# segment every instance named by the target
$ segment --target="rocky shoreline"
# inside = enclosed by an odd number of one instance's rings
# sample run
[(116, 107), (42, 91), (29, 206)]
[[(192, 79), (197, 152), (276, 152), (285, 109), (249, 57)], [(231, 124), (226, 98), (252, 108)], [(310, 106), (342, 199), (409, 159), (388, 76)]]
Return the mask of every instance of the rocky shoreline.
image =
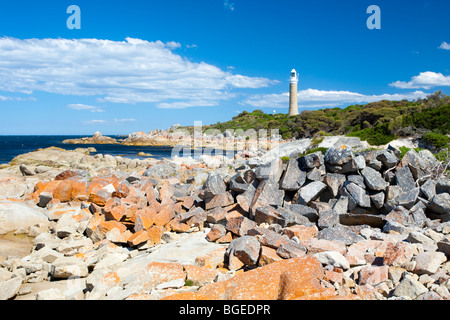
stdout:
[(408, 151), (402, 158), (395, 144), (376, 150), (366, 148), (360, 141), (330, 138), (321, 142), (328, 150), (305, 154), (312, 147), (311, 140), (302, 140), (284, 143), (268, 152), (240, 152), (233, 158), (218, 156), (203, 156), (198, 159), (186, 158), (134, 160), (106, 155), (90, 156), (85, 148), (72, 151), (55, 148), (44, 149), (16, 157), (11, 163), (0, 170), (0, 233), (30, 238), (29, 255), (9, 255), (0, 257), (0, 299), (77, 300), (196, 299), (232, 300), (295, 299), (450, 300), (450, 181), (443, 167), (428, 150)]
[(255, 137), (247, 138), (245, 135), (237, 136), (233, 133), (201, 133), (195, 137), (185, 130), (178, 129), (177, 125), (175, 125), (165, 130), (153, 130), (147, 134), (143, 132), (137, 132), (130, 134), (124, 139), (116, 139), (107, 136), (103, 136), (101, 132), (97, 132), (91, 137), (85, 137), (77, 139), (66, 139), (62, 143), (79, 145), (90, 144), (118, 144), (132, 146), (159, 146), (184, 147), (193, 149), (200, 148), (209, 148), (223, 150), (244, 150), (255, 151), (259, 149), (269, 150), (277, 146), (278, 144), (283, 142), (280, 137), (271, 137), (264, 139), (258, 139)]

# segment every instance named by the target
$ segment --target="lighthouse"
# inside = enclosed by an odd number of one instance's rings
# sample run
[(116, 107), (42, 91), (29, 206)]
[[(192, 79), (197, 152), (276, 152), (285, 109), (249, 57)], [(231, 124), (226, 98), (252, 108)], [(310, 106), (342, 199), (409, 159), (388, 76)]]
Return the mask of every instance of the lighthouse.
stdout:
[(297, 74), (295, 69), (294, 68), (291, 72), (290, 83), (289, 106), (289, 116), (298, 115), (298, 93), (297, 89), (298, 79)]

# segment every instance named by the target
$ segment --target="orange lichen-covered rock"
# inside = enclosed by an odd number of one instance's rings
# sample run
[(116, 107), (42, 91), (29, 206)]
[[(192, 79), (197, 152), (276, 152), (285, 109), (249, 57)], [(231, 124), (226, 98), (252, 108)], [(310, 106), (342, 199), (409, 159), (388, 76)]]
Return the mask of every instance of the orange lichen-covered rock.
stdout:
[(346, 253), (347, 249), (345, 244), (341, 242), (329, 241), (331, 240), (313, 238), (313, 239), (306, 240), (304, 241), (300, 241), (300, 244), (302, 244), (306, 246), (309, 254), (312, 254), (324, 251), (336, 251), (344, 255)]
[(124, 202), (128, 204), (135, 204), (141, 209), (148, 206), (147, 205), (148, 203), (146, 198), (144, 197), (144, 193), (140, 190), (133, 186), (130, 186), (130, 193), (124, 198), (123, 199)]
[(331, 270), (325, 270), (325, 280), (330, 282), (333, 283), (337, 283), (338, 285), (342, 285), (343, 281), (343, 273), (341, 269), (335, 269), (339, 271)]
[(185, 292), (181, 293), (178, 293), (173, 295), (167, 296), (159, 300), (187, 300), (185, 301), (194, 300), (212, 300), (211, 298), (205, 295), (197, 293), (189, 292)]
[(347, 259), (351, 266), (362, 265), (368, 263), (372, 263), (375, 259), (375, 257), (383, 257), (386, 249), (386, 242), (379, 240), (364, 240), (351, 244), (347, 249), (347, 251), (344, 256)]
[(355, 287), (355, 292), (358, 298), (364, 300), (376, 300), (377, 295), (377, 291), (376, 290), (373, 286), (366, 284), (364, 285), (360, 285)]
[(206, 239), (211, 242), (213, 242), (215, 241), (226, 234), (226, 230), (224, 226), (223, 228), (223, 225), (217, 224), (213, 226), (206, 236)]
[(159, 211), (160, 209), (160, 203), (156, 200), (155, 191), (152, 184), (147, 187), (148, 188), (143, 189), (146, 195), (149, 206), (154, 207), (156, 211)]
[(188, 225), (179, 221), (178, 219), (172, 219), (166, 226), (174, 232), (180, 232), (182, 233), (188, 231), (191, 227)]
[(228, 257), (228, 259), (227, 266), (230, 271), (235, 271), (240, 269), (244, 267), (245, 264), (238, 258), (236, 256), (232, 255)]
[(157, 300), (156, 296), (149, 294), (144, 293), (141, 293), (137, 294), (133, 294), (127, 297), (125, 300)]
[(173, 206), (169, 205), (168, 205), (164, 207), (154, 216), (154, 224), (157, 226), (164, 226), (170, 222), (175, 216), (175, 214)]
[(145, 208), (137, 211), (135, 215), (135, 226), (134, 228), (135, 232), (142, 230), (147, 230), (153, 225), (154, 221), (155, 220), (153, 220), (156, 215), (156, 211), (152, 208), (151, 207), (147, 207)]
[(276, 252), (276, 250), (272, 248), (265, 246), (261, 246), (261, 253), (259, 259), (258, 264), (260, 267), (277, 261), (281, 261), (282, 259)]
[(111, 193), (105, 190), (98, 188), (93, 188), (89, 195), (89, 202), (92, 202), (98, 205), (99, 206), (105, 206), (107, 201), (111, 198)]
[(141, 282), (144, 288), (150, 290), (160, 284), (170, 281), (181, 279), (184, 281), (187, 278), (182, 265), (178, 263), (170, 263), (152, 262), (145, 267), (145, 268), (139, 275)]
[(149, 240), (149, 236), (146, 230), (142, 230), (135, 233), (129, 238), (127, 242), (129, 246), (136, 246)]
[(223, 193), (219, 194), (207, 199), (205, 203), (205, 209), (208, 210), (218, 207), (224, 207), (232, 205), (234, 203), (234, 199), (230, 193), (226, 192), (227, 193)]
[(336, 296), (336, 292), (334, 288), (333, 287), (329, 287), (319, 292), (315, 292), (311, 294), (305, 295), (303, 295), (297, 298), (294, 299), (296, 300), (327, 300), (335, 297)]
[[(326, 289), (322, 287), (320, 282), (324, 277), (324, 271), (320, 262), (314, 256), (303, 256), (298, 258), (279, 261), (244, 273), (240, 273), (228, 280), (209, 284), (203, 287), (195, 294), (190, 297), (193, 299), (206, 297), (216, 300), (273, 300), (308, 299), (309, 296), (315, 299), (322, 299), (332, 297), (334, 290)], [(176, 299), (177, 295), (170, 298)]]
[(167, 181), (165, 181), (159, 192), (159, 198), (161, 202), (162, 202), (167, 199), (171, 199), (174, 193), (174, 187)]
[(37, 182), (34, 188), (34, 192), (31, 194), (31, 198), (35, 201), (39, 201), (39, 197), (41, 193), (45, 191), (46, 192), (50, 194), (53, 194), (54, 190), (58, 187), (61, 182), (62, 181), (58, 181), (52, 180), (54, 181), (44, 182), (40, 182), (42, 181)]
[(229, 243), (233, 240), (233, 236), (231, 232), (227, 232), (225, 235), (216, 240), (216, 243)]
[[(86, 229), (86, 233), (91, 240), (95, 243), (97, 243), (105, 239), (106, 235), (104, 231), (105, 229), (100, 227), (101, 222), (96, 225), (94, 224), (99, 221), (96, 220), (104, 221), (104, 216), (100, 216), (102, 217), (91, 219), (89, 222), (90, 227)], [(92, 230), (91, 228), (90, 226), (92, 226)]]
[(113, 287), (119, 284), (121, 280), (119, 276), (118, 276), (116, 272), (110, 272), (103, 277), (102, 282), (105, 285), (111, 287)]
[(128, 239), (133, 235), (130, 230), (127, 230), (123, 232), (116, 228), (114, 228), (106, 233), (106, 239), (114, 243), (125, 244), (129, 243), (128, 242)]
[(387, 245), (383, 259), (383, 264), (389, 266), (401, 266), (405, 263), (411, 260), (414, 255), (418, 253), (416, 248), (410, 244), (405, 242), (392, 242)]
[(226, 227), (227, 230), (238, 236), (244, 236), (247, 232), (249, 230), (258, 226), (257, 223), (238, 213), (234, 213), (235, 215), (233, 216), (227, 215), (226, 220), (227, 220)]
[(95, 213), (90, 219), (86, 228), (86, 234), (90, 237), (100, 224), (101, 223), (105, 221), (104, 216), (98, 213)]
[(127, 197), (130, 192), (130, 188), (124, 183), (120, 183), (117, 188), (117, 190), (112, 193), (112, 196), (115, 197), (119, 198), (123, 198)]
[(320, 262), (315, 257), (307, 256), (306, 257), (282, 261), (268, 265), (267, 268), (274, 267), (275, 271), (280, 268), (277, 264), (281, 265), (280, 288), (278, 299), (287, 300), (295, 299), (319, 293), (324, 290), (319, 281), (324, 278), (324, 271)]
[(109, 221), (102, 221), (98, 226), (98, 228), (100, 228), (102, 232), (106, 234), (108, 232), (116, 228), (117, 229), (122, 233), (126, 231), (127, 229), (123, 224), (117, 221), (111, 220)]
[(126, 212), (126, 208), (124, 204), (122, 204), (119, 198), (112, 198), (108, 200), (107, 199), (104, 209), (105, 214), (106, 218), (111, 220), (120, 221), (125, 214)]
[(60, 180), (65, 180), (74, 177), (78, 177), (80, 176), (79, 172), (71, 170), (67, 170), (60, 173), (53, 179), (57, 181)]
[(367, 285), (365, 284), (372, 285), (372, 286), (388, 280), (388, 273), (389, 267), (387, 266), (364, 266), (359, 272), (359, 277), (358, 277), (360, 286), (361, 285)]
[(218, 271), (206, 267), (202, 267), (193, 265), (184, 265), (184, 271), (186, 272), (187, 280), (187, 281), (191, 281), (193, 285), (199, 286), (203, 286), (209, 283), (213, 282), (217, 275)]
[(214, 269), (216, 268), (221, 264), (223, 264), (225, 257), (226, 248), (221, 248), (212, 251), (202, 256), (198, 256), (195, 261), (195, 262), (197, 266), (206, 267)]
[(295, 225), (283, 229), (283, 234), (287, 235), (290, 239), (295, 236), (302, 242), (307, 240), (312, 239), (318, 236), (318, 228), (314, 225), (315, 226)]
[(187, 210), (191, 209), (194, 206), (195, 200), (192, 196), (189, 196), (182, 198), (181, 206)]
[(123, 218), (123, 220), (125, 220), (134, 223), (136, 222), (136, 215), (138, 211), (139, 210), (137, 205), (128, 203), (126, 201), (122, 200), (123, 205), (124, 203), (125, 209), (125, 214)]
[(38, 181), (35, 186), (33, 191), (34, 193), (39, 192), (39, 193), (45, 190), (47, 185), (48, 185), (48, 182), (46, 182)]
[(153, 226), (147, 230), (147, 234), (150, 242), (153, 244), (160, 244), (161, 242), (162, 235), (164, 231), (164, 228), (160, 226)]
[(108, 182), (102, 179), (94, 177), (90, 183), (89, 182), (88, 191), (87, 189), (88, 194), (90, 194), (92, 193), (94, 189), (101, 189), (109, 184)]
[(72, 184), (72, 188), (71, 197), (72, 200), (83, 201), (87, 201), (88, 199), (87, 189), (87, 185), (85, 181), (71, 180)]
[(44, 187), (43, 191), (48, 192), (53, 194), (53, 198), (58, 200), (62, 202), (68, 202), (73, 200), (84, 201), (88, 200), (87, 187), (86, 182), (78, 180), (72, 179), (66, 180), (60, 180), (52, 181), (44, 185), (37, 186), (40, 188)]
[(62, 202), (68, 202), (72, 200), (71, 195), (72, 197), (72, 188), (73, 188), (71, 180), (62, 180), (54, 190), (53, 193), (53, 198), (56, 199), (60, 200)]

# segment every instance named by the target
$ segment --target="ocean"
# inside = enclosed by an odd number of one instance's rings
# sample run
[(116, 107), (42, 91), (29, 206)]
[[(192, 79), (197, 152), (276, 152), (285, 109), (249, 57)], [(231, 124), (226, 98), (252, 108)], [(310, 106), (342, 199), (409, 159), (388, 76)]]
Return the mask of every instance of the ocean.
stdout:
[[(37, 136), (0, 136), (0, 164), (9, 163), (12, 159), (18, 155), (34, 151), (40, 148), (45, 148), (53, 146), (68, 150), (73, 150), (77, 148), (82, 148), (93, 147), (98, 151), (90, 155), (94, 155), (98, 153), (107, 154), (114, 156), (118, 155), (134, 159), (144, 159), (149, 157), (157, 159), (168, 158), (172, 157), (173, 147), (167, 146), (137, 146), (115, 145), (89, 144), (77, 145), (63, 144), (62, 140), (81, 138), (85, 136)], [(176, 154), (180, 156), (192, 156), (199, 155), (193, 150), (186, 150)], [(137, 156), (141, 152), (152, 155), (150, 156)], [(125, 138), (122, 136), (109, 136), (116, 139)], [(213, 156), (217, 152), (213, 150), (209, 153)]]

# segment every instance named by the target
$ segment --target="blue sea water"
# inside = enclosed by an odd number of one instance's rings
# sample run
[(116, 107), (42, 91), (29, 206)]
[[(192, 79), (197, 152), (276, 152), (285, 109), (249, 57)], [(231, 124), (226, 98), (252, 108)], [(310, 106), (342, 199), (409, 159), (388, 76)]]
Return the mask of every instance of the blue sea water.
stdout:
[[(0, 136), (0, 164), (4, 163), (8, 163), (16, 156), (36, 150), (40, 148), (45, 148), (53, 146), (68, 150), (73, 150), (77, 148), (82, 148), (93, 147), (98, 151), (95, 153), (91, 153), (91, 155), (95, 155), (96, 153), (109, 154), (115, 156), (119, 155), (124, 157), (140, 159), (148, 158), (147, 156), (143, 157), (137, 156), (141, 152), (151, 154), (151, 158), (159, 159), (172, 157), (172, 152), (173, 148), (169, 146), (136, 146), (97, 144), (93, 145), (89, 144), (77, 145), (63, 144), (62, 140), (80, 138), (84, 136), (37, 136)], [(180, 156), (194, 156), (194, 150), (185, 151), (178, 153), (174, 153)], [(122, 136), (109, 136), (116, 139), (120, 139), (125, 138)], [(217, 154), (212, 150), (211, 155)], [(192, 153), (187, 155), (186, 152)]]

